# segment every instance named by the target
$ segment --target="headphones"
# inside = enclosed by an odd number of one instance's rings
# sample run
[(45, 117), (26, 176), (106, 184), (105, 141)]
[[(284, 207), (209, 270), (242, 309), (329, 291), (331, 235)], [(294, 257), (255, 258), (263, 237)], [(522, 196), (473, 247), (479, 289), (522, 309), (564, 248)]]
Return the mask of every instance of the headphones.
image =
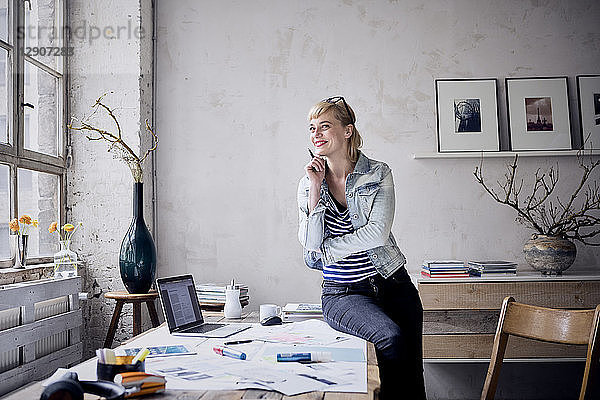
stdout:
[(124, 387), (115, 383), (107, 381), (79, 381), (77, 373), (73, 372), (68, 372), (59, 380), (47, 386), (41, 395), (40, 400), (84, 400), (84, 393), (89, 393), (104, 397), (107, 400), (114, 400), (123, 399), (126, 392)]

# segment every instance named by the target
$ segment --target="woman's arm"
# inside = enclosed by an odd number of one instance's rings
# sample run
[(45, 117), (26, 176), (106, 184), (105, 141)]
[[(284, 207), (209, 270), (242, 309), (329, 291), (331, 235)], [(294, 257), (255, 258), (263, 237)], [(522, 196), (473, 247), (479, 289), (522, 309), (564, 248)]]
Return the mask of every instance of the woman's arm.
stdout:
[(310, 182), (305, 175), (300, 181), (298, 187), (297, 198), (299, 213), (299, 221), (298, 238), (303, 247), (307, 250), (320, 252), (320, 248), (323, 242), (324, 228), (324, 216), (326, 205), (320, 197), (320, 186), (316, 203), (311, 211), (309, 211), (309, 204), (311, 196)]
[(299, 210), (299, 229), (298, 233), (299, 241), (306, 250), (319, 251), (323, 240), (324, 228), (324, 219), (325, 205), (321, 197), (321, 187), (325, 176), (326, 164), (324, 159), (319, 157), (313, 157), (309, 163), (304, 167), (306, 176), (301, 179), (298, 186), (297, 198)]
[(352, 233), (336, 237), (331, 237), (324, 240), (321, 248), (323, 261), (327, 266), (349, 255), (354, 253), (371, 249), (377, 247), (383, 246), (388, 240), (393, 222), (395, 209), (395, 195), (393, 179), (391, 171), (388, 169), (380, 184), (379, 189), (376, 194), (373, 203), (367, 222), (365, 225), (357, 229)]

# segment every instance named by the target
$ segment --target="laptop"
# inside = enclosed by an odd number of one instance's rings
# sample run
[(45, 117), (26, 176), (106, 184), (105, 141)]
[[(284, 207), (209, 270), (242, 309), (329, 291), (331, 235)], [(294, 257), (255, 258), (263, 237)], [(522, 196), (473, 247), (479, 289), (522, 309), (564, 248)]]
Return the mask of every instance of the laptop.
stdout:
[(182, 275), (172, 277), (160, 278), (156, 281), (159, 295), (166, 320), (171, 334), (177, 336), (195, 336), (215, 338), (224, 338), (252, 327), (250, 324), (235, 323), (233, 324), (211, 323), (204, 322), (195, 288), (192, 275)]

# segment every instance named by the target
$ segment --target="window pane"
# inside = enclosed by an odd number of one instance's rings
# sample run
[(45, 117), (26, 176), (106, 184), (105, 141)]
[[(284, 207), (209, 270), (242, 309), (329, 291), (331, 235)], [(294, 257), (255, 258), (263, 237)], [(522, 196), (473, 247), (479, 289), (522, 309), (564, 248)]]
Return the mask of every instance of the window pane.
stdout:
[(28, 107), (24, 107), (24, 146), (26, 149), (57, 156), (60, 145), (60, 130), (62, 118), (59, 90), (60, 89), (59, 80), (53, 76), (31, 64), (26, 61), (25, 70), (25, 92), (24, 90), (25, 103), (33, 104), (34, 108)]
[(31, 3), (31, 10), (28, 4), (25, 4), (25, 46), (24, 50), (25, 54), (32, 57), (57, 71), (62, 72), (62, 66), (63, 44), (62, 37), (63, 31), (61, 10), (62, 12), (62, 6), (58, 0), (30, 0), (26, 3)]
[(8, 114), (9, 116), (8, 107), (9, 89), (7, 73), (8, 55), (8, 51), (0, 47), (0, 142), (7, 143), (9, 139), (8, 128)]
[(10, 219), (10, 213), (9, 174), (9, 167), (6, 165), (0, 164), (0, 259), (10, 259), (9, 236), (8, 222)]
[(59, 188), (59, 177), (56, 175), (24, 169), (18, 169), (18, 216), (26, 214), (39, 221), (39, 228), (31, 228), (29, 232), (28, 253), (28, 257), (49, 256), (55, 253), (58, 249), (57, 239), (51, 236), (47, 229), (53, 221), (59, 221), (59, 209), (60, 205)]
[(8, 37), (9, 16), (8, 5), (8, 0), (0, 0), (0, 39), (6, 42), (9, 42)]

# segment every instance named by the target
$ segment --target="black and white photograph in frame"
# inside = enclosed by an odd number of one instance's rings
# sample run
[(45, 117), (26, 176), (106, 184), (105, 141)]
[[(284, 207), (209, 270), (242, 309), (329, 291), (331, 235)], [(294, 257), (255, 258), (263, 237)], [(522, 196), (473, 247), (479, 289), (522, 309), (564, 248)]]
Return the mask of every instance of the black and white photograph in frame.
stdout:
[(464, 152), (499, 151), (500, 147), (499, 140), (497, 94), (497, 79), (436, 79), (437, 138), (439, 152)]
[(511, 145), (511, 150), (516, 151), (539, 150), (572, 150), (568, 95), (567, 77), (554, 77), (542, 78), (506, 78), (506, 84), (509, 128)]
[(581, 75), (577, 77), (579, 112), (581, 131), (584, 143), (584, 148), (589, 149), (600, 149), (600, 75)]

